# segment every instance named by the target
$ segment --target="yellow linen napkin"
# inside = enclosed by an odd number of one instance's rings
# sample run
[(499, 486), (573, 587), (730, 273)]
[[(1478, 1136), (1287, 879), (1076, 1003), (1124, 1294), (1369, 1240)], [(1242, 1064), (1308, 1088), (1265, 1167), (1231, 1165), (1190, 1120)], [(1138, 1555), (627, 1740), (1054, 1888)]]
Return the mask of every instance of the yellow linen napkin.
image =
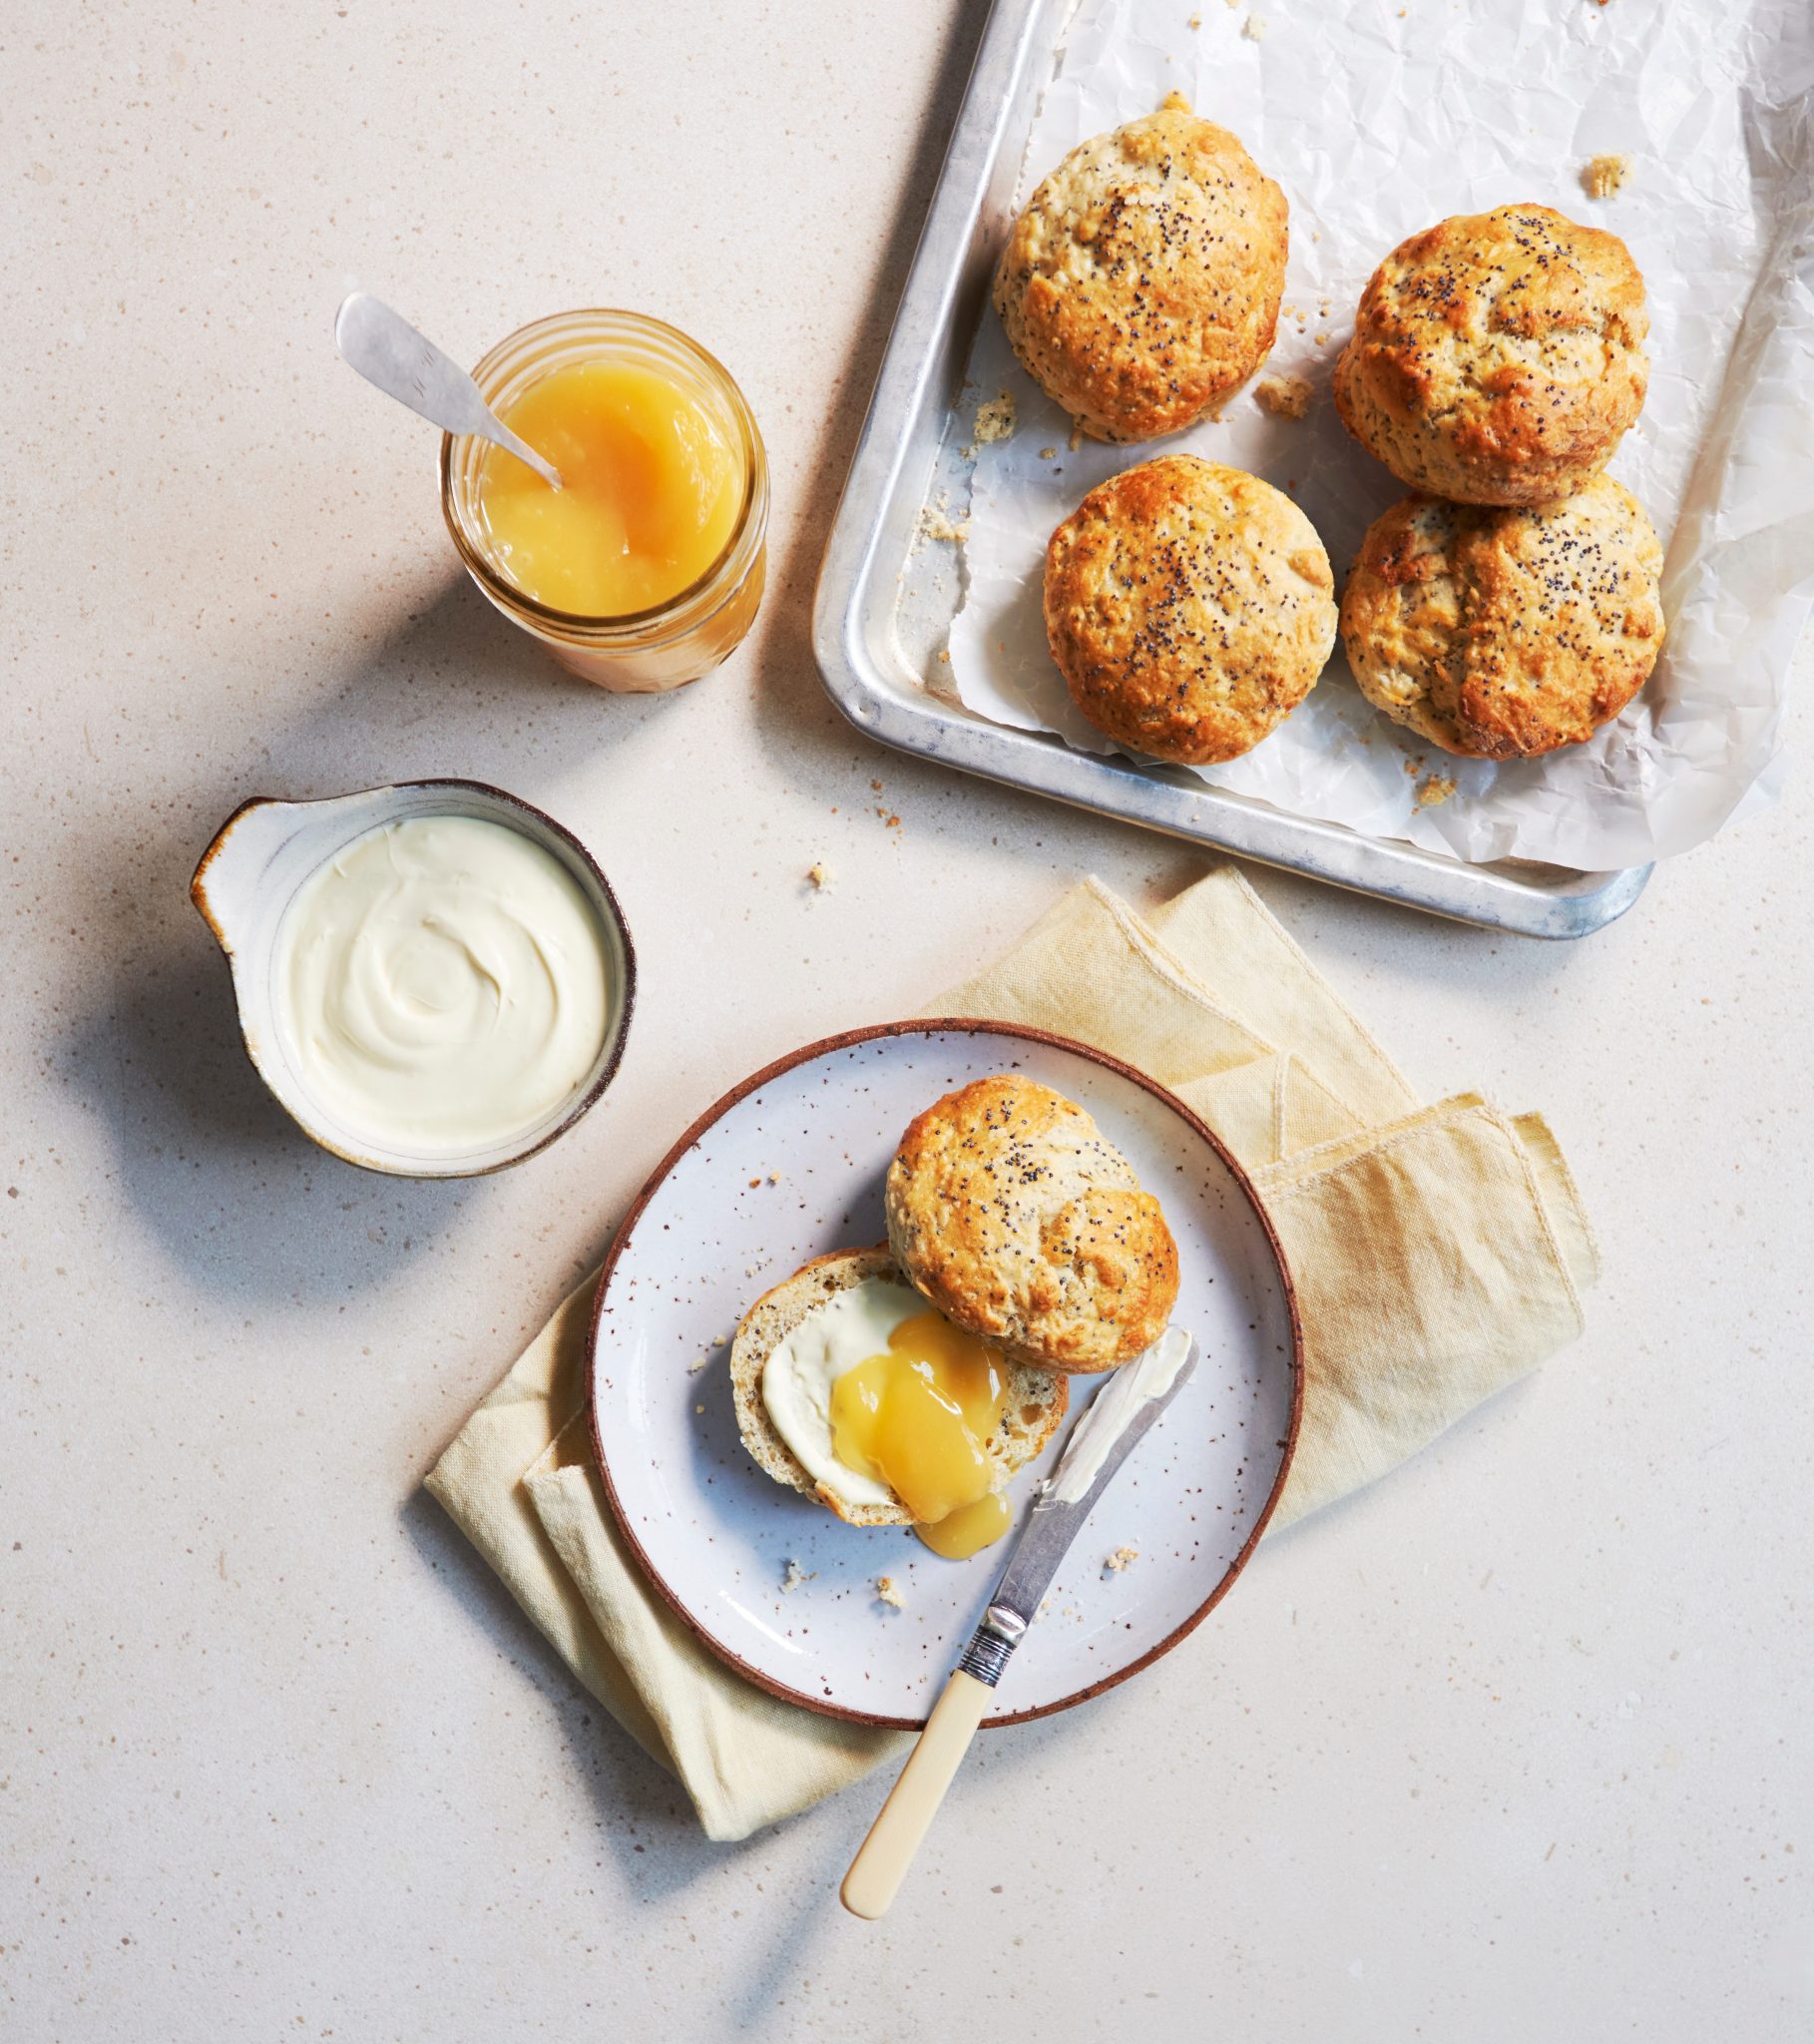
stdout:
[[(1280, 1237), (1296, 1284), (1304, 1330), (1304, 1401), (1299, 1443), (1275, 1527), (1372, 1481), (1581, 1331), (1581, 1292), (1597, 1271), (1591, 1232), (1559, 1148), (1540, 1116), (1509, 1118), (1473, 1093), (1427, 1107), (1233, 868), (1220, 868), (1144, 919), (1092, 878), (1069, 891), (1008, 954), (921, 1012), (1026, 1021), (1108, 1050), (1173, 1089), (1244, 1163)], [(585, 1686), (682, 1784), (709, 1837), (737, 1839), (840, 1788), (906, 1743), (907, 1736), (851, 1727), (769, 1698), (710, 1656), (650, 1588), (616, 1530), (587, 1450), (583, 1360), (594, 1278), (587, 1278), (468, 1421), (426, 1482)]]

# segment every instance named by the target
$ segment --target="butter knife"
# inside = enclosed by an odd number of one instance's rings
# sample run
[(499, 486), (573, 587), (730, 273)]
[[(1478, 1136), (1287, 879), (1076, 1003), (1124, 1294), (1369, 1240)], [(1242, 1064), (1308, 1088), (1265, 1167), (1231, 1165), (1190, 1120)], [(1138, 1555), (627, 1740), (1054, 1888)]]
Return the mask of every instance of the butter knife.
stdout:
[(1120, 1467), (1188, 1379), (1197, 1359), (1196, 1343), (1182, 1328), (1169, 1328), (1146, 1352), (1111, 1375), (1074, 1428), (1055, 1472), (1042, 1486), (982, 1621), (977, 1628), (842, 1883), (840, 1898), (850, 1913), (873, 1921), (888, 1909), (990, 1704), (994, 1692), (1079, 1530)]

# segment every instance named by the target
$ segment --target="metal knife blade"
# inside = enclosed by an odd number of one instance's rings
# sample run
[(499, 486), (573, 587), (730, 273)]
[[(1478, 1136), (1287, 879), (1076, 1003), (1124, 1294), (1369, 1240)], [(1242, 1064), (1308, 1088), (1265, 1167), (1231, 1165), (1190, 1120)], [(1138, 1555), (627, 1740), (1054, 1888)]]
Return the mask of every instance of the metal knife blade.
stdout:
[[(1117, 1377), (1110, 1377), (1074, 1428), (1054, 1475), (1047, 1480), (1014, 1546), (983, 1621), (958, 1666), (993, 1686), (1030, 1623), (1071, 1545), (1094, 1506), (1132, 1452), (1189, 1379), (1198, 1359), (1197, 1343), (1180, 1329), (1172, 1329), (1146, 1355), (1156, 1357), (1163, 1342), (1178, 1336), (1186, 1344), (1182, 1360), (1170, 1366), (1169, 1381), (1149, 1396), (1117, 1396)], [(1084, 1475), (1096, 1463), (1083, 1492), (1074, 1498), (1054, 1494), (1063, 1488), (1068, 1470)], [(1130, 1376), (1125, 1391), (1135, 1394), (1139, 1379)], [(1130, 1373), (1138, 1371), (1147, 1358), (1124, 1366)]]

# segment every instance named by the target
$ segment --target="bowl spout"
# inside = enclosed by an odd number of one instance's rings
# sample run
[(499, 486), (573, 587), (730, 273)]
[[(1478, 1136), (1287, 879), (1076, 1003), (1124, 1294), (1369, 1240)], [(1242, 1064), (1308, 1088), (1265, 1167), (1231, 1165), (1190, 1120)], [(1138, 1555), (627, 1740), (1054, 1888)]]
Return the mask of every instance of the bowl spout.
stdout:
[(203, 854), (190, 885), (191, 898), (225, 952), (231, 959), (247, 945), (261, 911), (265, 877), (275, 856), (292, 835), (295, 803), (267, 797), (254, 797), (241, 804), (227, 820)]

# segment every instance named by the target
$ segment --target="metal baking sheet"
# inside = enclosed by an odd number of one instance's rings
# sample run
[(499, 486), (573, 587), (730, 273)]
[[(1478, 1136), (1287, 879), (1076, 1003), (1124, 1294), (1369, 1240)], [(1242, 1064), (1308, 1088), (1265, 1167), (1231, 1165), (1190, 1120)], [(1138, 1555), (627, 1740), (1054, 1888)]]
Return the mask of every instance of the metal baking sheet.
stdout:
[(962, 590), (954, 549), (921, 541), (927, 507), (968, 501), (970, 469), (958, 449), (970, 435), (970, 411), (959, 404), (972, 340), (987, 306), (991, 267), (1009, 224), (1019, 167), (1071, 0), (995, 0), (886, 351), (827, 547), (815, 602), (814, 651), (827, 692), (853, 726), (891, 748), (1231, 853), (1451, 918), (1537, 937), (1572, 940), (1603, 927), (1629, 908), (1649, 878), (1650, 866), (1596, 873), (1514, 861), (1475, 866), (1395, 839), (1369, 836), (1210, 786), (1181, 768), (1074, 753), (1055, 735), (991, 725), (938, 691), (939, 661)]

